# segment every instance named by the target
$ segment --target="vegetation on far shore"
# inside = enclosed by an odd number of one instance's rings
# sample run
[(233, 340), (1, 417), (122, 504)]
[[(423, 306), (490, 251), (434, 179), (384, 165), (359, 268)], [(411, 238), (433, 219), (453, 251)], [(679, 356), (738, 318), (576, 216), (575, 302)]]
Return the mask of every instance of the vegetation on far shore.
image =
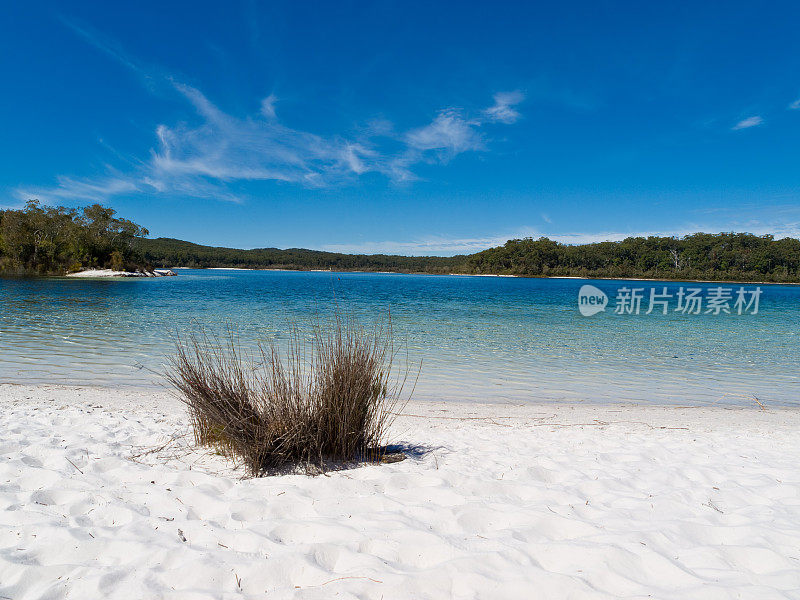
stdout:
[(218, 267), (264, 269), (357, 271), (384, 271), (414, 273), (436, 273), (443, 274), (455, 272), (467, 257), (404, 256), (379, 254), (369, 255), (346, 254), (304, 249), (261, 248), (248, 250), (206, 246), (169, 238), (137, 239), (137, 246), (145, 259), (157, 266), (169, 264), (173, 267), (204, 268)]
[(789, 238), (776, 240), (770, 235), (758, 236), (746, 233), (698, 233), (682, 237), (631, 237), (621, 241), (574, 245), (563, 244), (546, 238), (510, 240), (504, 245), (473, 254), (449, 257), (345, 254), (302, 249), (259, 248), (247, 250), (206, 246), (169, 238), (147, 239), (147, 230), (127, 220), (115, 218), (113, 209), (92, 205), (81, 210), (44, 207), (32, 200), (23, 210), (0, 211), (0, 274), (26, 273), (57, 274), (94, 267), (134, 270), (152, 266), (201, 268), (220, 267), (311, 270), (372, 271), (443, 274), (447, 273), (512, 275), (536, 277), (561, 276), (592, 278), (647, 278), (671, 280), (752, 281), (800, 282), (800, 240)]
[(467, 257), (465, 271), (471, 273), (510, 274), (528, 276), (568, 276), (588, 278), (646, 278), (675, 280), (749, 281), (800, 282), (800, 240), (791, 238), (777, 240), (771, 235), (758, 236), (746, 233), (696, 233), (681, 237), (630, 237), (618, 242), (606, 242), (578, 245), (565, 245), (546, 238), (510, 240), (505, 245), (480, 252)]
[(344, 271), (384, 271), (439, 274), (446, 273), (512, 275), (536, 277), (561, 276), (592, 278), (647, 278), (671, 280), (706, 280), (800, 282), (800, 240), (789, 238), (776, 240), (771, 236), (759, 236), (743, 233), (696, 234), (681, 237), (631, 237), (622, 241), (575, 245), (567, 245), (546, 238), (510, 240), (504, 245), (473, 254), (450, 257), (413, 257), (389, 255), (352, 255), (301, 249), (282, 250), (274, 248), (245, 250), (206, 246), (165, 238), (136, 240), (146, 261), (164, 268), (177, 267), (201, 268), (216, 267), (283, 269), (328, 269)]

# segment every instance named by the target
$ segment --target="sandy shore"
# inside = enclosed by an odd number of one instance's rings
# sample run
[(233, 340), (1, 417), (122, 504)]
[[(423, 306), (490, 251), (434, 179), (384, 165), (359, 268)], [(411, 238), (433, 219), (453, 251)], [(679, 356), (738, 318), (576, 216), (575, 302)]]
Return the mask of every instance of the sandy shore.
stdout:
[(782, 410), (555, 405), (526, 406), (414, 403), (394, 427), (395, 437), (409, 446), (409, 459), (395, 464), (363, 467), (312, 477), (294, 475), (248, 480), (219, 457), (188, 449), (186, 437), (173, 437), (187, 432), (181, 406), (165, 394), (83, 388), (2, 386), (0, 454), (0, 598), (19, 600), (38, 598), (362, 598), (366, 599), (451, 598), (800, 598), (800, 411)]
[(67, 274), (66, 277), (77, 278), (120, 278), (155, 277), (172, 276), (176, 275), (171, 269), (156, 269), (152, 271), (139, 271), (135, 272), (129, 271), (121, 271), (109, 269), (89, 269), (87, 270)]

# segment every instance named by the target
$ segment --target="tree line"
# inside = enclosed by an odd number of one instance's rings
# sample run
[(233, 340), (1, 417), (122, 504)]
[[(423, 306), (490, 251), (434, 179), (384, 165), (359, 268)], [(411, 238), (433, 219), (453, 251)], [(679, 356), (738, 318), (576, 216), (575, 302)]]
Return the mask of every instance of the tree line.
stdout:
[(357, 255), (302, 249), (259, 248), (246, 250), (220, 247), (206, 246), (169, 238), (137, 239), (137, 247), (147, 261), (159, 267), (177, 267), (200, 268), (217, 267), (313, 270), (366, 271), (386, 271), (410, 273), (450, 273), (463, 264), (466, 256), (446, 257), (420, 257), (378, 254), (370, 255)]
[(681, 280), (712, 280), (800, 282), (800, 240), (789, 238), (777, 240), (771, 235), (758, 236), (746, 233), (697, 233), (680, 237), (630, 237), (618, 242), (605, 242), (577, 245), (567, 245), (546, 238), (509, 240), (505, 245), (479, 252), (466, 258), (465, 271), (470, 273), (491, 274), (507, 274), (538, 277), (547, 276), (568, 276), (588, 278), (651, 278)]
[(89, 268), (111, 268), (117, 270), (133, 270), (145, 268), (144, 260), (133, 242), (149, 234), (146, 229), (126, 219), (117, 218), (113, 209), (96, 204), (79, 209), (43, 206), (36, 200), (29, 200), (22, 210), (0, 210), (0, 274), (62, 274)]
[(58, 274), (95, 267), (129, 270), (157, 267), (223, 267), (308, 270), (383, 271), (418, 273), (504, 274), (534, 277), (563, 276), (590, 278), (656, 278), (660, 279), (800, 282), (800, 240), (789, 238), (776, 240), (770, 235), (757, 236), (745, 233), (698, 233), (681, 237), (631, 237), (621, 241), (571, 245), (544, 238), (511, 239), (503, 245), (470, 255), (447, 257), (417, 257), (379, 254), (371, 255), (344, 254), (303, 249), (260, 248), (247, 250), (207, 246), (169, 238), (148, 239), (148, 230), (128, 220), (117, 218), (113, 209), (94, 204), (81, 209), (42, 206), (38, 201), (29, 201), (23, 209), (0, 211), (0, 273)]

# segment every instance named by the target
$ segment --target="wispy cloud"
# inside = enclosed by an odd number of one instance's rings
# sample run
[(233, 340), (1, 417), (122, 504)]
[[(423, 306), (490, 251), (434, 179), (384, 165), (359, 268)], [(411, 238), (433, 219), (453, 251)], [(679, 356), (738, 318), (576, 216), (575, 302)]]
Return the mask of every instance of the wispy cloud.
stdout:
[(752, 219), (745, 221), (708, 223), (700, 224), (684, 224), (670, 229), (656, 230), (604, 231), (542, 234), (549, 238), (567, 244), (582, 244), (609, 241), (619, 241), (631, 237), (675, 237), (679, 238), (700, 232), (707, 233), (734, 232), (745, 232), (757, 235), (772, 235), (777, 239), (789, 237), (796, 238), (800, 237), (800, 221), (791, 222), (781, 221), (769, 221), (757, 219)]
[(15, 190), (14, 195), (21, 201), (25, 201), (31, 198), (36, 198), (46, 202), (81, 201), (102, 202), (113, 196), (143, 191), (135, 179), (125, 175), (112, 173), (108, 175), (94, 179), (81, 180), (62, 176), (57, 176), (57, 185), (43, 188), (39, 187), (20, 187)]
[[(234, 200), (237, 196), (226, 186), (239, 181), (283, 181), (310, 187), (324, 187), (348, 182), (368, 172), (378, 172), (395, 182), (414, 181), (413, 165), (421, 163), (445, 164), (460, 154), (487, 150), (487, 140), (480, 128), (486, 122), (480, 118), (469, 118), (458, 109), (442, 109), (429, 124), (401, 133), (394, 133), (390, 126), (363, 133), (358, 139), (322, 136), (283, 125), (276, 116), (274, 95), (262, 100), (259, 113), (241, 118), (224, 112), (198, 89), (174, 80), (171, 85), (193, 108), (202, 122), (193, 126), (182, 123), (174, 125), (160, 124), (155, 131), (157, 145), (136, 172), (103, 176), (101, 180), (60, 178), (57, 187), (35, 189), (23, 188), (17, 192), (24, 194), (36, 193), (40, 197), (100, 200), (113, 195), (132, 192), (167, 193)], [(400, 143), (400, 150), (389, 152), (381, 149), (381, 141), (387, 138)]]
[(84, 22), (62, 17), (61, 20), (63, 24), (90, 45), (124, 66), (134, 74), (147, 89), (154, 91), (170, 76), (162, 69), (152, 65), (145, 65), (127, 53), (117, 41), (106, 36)]
[(800, 110), (800, 98), (796, 100), (789, 104), (788, 109), (791, 110)]
[(177, 92), (197, 114), (193, 123), (161, 124), (155, 128), (156, 146), (150, 150), (149, 156), (131, 161), (135, 166), (128, 172), (111, 171), (100, 177), (83, 179), (59, 177), (55, 186), (44, 188), (18, 188), (17, 196), (100, 201), (115, 195), (131, 193), (157, 193), (238, 201), (235, 189), (238, 182), (277, 181), (312, 187), (323, 187), (349, 183), (368, 172), (380, 173), (393, 182), (415, 181), (414, 166), (420, 164), (446, 164), (460, 154), (487, 150), (489, 140), (483, 126), (492, 122), (511, 124), (520, 116), (513, 107), (524, 99), (520, 92), (496, 93), (493, 105), (470, 116), (466, 111), (452, 107), (439, 110), (428, 124), (397, 132), (391, 123), (383, 122), (379, 126), (367, 126), (355, 136), (324, 136), (290, 127), (281, 122), (276, 108), (277, 98), (273, 93), (262, 99), (257, 113), (241, 117), (227, 113), (215, 104), (199, 89), (186, 84), (162, 69), (146, 67), (127, 54), (116, 44), (84, 25), (67, 22), (69, 27), (88, 42), (132, 71), (152, 90)]
[(731, 129), (735, 131), (750, 128), (761, 125), (765, 122), (762, 117), (757, 115), (755, 116), (748, 117), (736, 123)]
[(511, 107), (522, 101), (525, 97), (519, 92), (502, 92), (494, 95), (495, 104), (483, 110), (479, 115), (470, 117), (465, 114), (463, 110), (452, 108), (441, 110), (430, 124), (408, 131), (399, 139), (407, 145), (405, 151), (387, 161), (388, 169), (378, 168), (396, 181), (406, 181), (416, 179), (410, 167), (420, 162), (445, 164), (458, 155), (467, 152), (487, 150), (487, 140), (481, 129), (486, 124), (493, 122), (510, 124), (517, 120), (519, 113)]
[(367, 254), (401, 254), (414, 256), (468, 254), (503, 245), (509, 240), (527, 238), (537, 239), (543, 237), (566, 244), (583, 244), (606, 241), (620, 241), (629, 237), (666, 236), (681, 236), (698, 231), (689, 229), (679, 229), (668, 231), (628, 231), (563, 232), (561, 233), (534, 228), (524, 228), (502, 234), (483, 237), (431, 236), (408, 241), (368, 241), (351, 244), (326, 244), (318, 249), (335, 252)]
[(503, 234), (483, 237), (461, 237), (433, 236), (407, 241), (370, 241), (346, 244), (329, 244), (318, 247), (322, 250), (334, 252), (366, 254), (396, 254), (416, 256), (446, 256), (458, 254), (469, 254), (503, 245), (509, 240), (529, 237), (535, 239), (545, 237), (566, 244), (582, 244), (605, 241), (619, 241), (629, 237), (658, 235), (663, 236), (681, 236), (691, 232), (682, 230), (663, 232), (622, 232), (614, 231), (559, 233), (547, 232), (532, 228), (527, 228)]
[(460, 254), (469, 254), (504, 244), (509, 239), (525, 237), (540, 237), (536, 231), (525, 229), (512, 234), (483, 237), (465, 237), (431, 236), (408, 241), (367, 241), (358, 243), (322, 245), (319, 249), (332, 252), (367, 254), (397, 254), (415, 256), (444, 256)]
[(174, 189), (174, 183), (207, 183), (214, 180), (221, 185), (227, 182), (269, 180), (299, 183), (310, 186), (326, 185), (342, 178), (368, 170), (360, 161), (360, 154), (370, 155), (366, 148), (362, 151), (357, 144), (340, 139), (330, 139), (284, 126), (271, 116), (266, 117), (262, 114), (250, 117), (240, 118), (225, 113), (210, 101), (198, 89), (176, 82), (175, 87), (192, 105), (203, 122), (196, 127), (159, 125), (156, 132), (160, 146), (152, 151), (148, 167), (149, 175), (166, 190)]
[(522, 116), (514, 107), (524, 100), (524, 95), (518, 91), (500, 92), (494, 95), (495, 104), (484, 111), (485, 115), (491, 120), (509, 124), (516, 122)]
[(406, 241), (368, 241), (352, 244), (327, 244), (318, 249), (335, 252), (369, 254), (398, 254), (415, 256), (468, 254), (503, 245), (509, 240), (513, 239), (546, 237), (560, 243), (574, 245), (610, 241), (620, 241), (630, 237), (681, 237), (699, 232), (714, 233), (729, 231), (746, 232), (758, 235), (772, 235), (777, 239), (788, 237), (800, 238), (800, 221), (796, 213), (793, 220), (784, 215), (766, 219), (756, 218), (698, 223), (687, 223), (671, 228), (659, 230), (609, 230), (558, 232), (548, 227), (543, 229), (527, 227), (486, 237), (432, 236)]
[(484, 149), (484, 140), (476, 128), (481, 124), (478, 120), (466, 120), (456, 109), (448, 109), (440, 112), (430, 124), (411, 131), (406, 134), (405, 140), (409, 148), (420, 152), (433, 151), (443, 156), (446, 160), (458, 154), (469, 151)]
[(261, 114), (265, 117), (271, 119), (276, 118), (276, 114), (275, 103), (277, 102), (277, 98), (274, 94), (270, 94), (270, 95), (262, 100), (261, 105)]

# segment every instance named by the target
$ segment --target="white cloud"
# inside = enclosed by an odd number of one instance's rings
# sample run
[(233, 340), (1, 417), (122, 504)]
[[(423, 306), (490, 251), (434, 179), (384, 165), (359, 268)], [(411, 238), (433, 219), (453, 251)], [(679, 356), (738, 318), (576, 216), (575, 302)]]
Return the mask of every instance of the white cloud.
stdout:
[(425, 256), (465, 254), (469, 254), (504, 244), (509, 239), (534, 235), (536, 232), (527, 231), (515, 235), (484, 237), (460, 237), (434, 236), (408, 241), (369, 241), (353, 244), (331, 244), (323, 245), (318, 249), (333, 252), (364, 254), (397, 254), (415, 256)]
[(497, 121), (507, 124), (513, 123), (519, 119), (520, 113), (513, 107), (524, 101), (524, 95), (517, 90), (512, 92), (499, 92), (494, 95), (495, 104), (484, 111), (490, 120)]
[(166, 190), (170, 189), (172, 180), (215, 180), (220, 183), (239, 181), (273, 180), (299, 183), (311, 186), (321, 185), (334, 179), (366, 170), (358, 161), (353, 145), (339, 139), (326, 139), (313, 134), (288, 128), (273, 120), (261, 116), (240, 118), (226, 114), (213, 104), (197, 89), (177, 83), (176, 88), (193, 106), (204, 121), (196, 127), (160, 125), (156, 131), (160, 146), (152, 152), (147, 174)]
[(275, 106), (276, 101), (277, 103), (277, 98), (274, 94), (270, 94), (270, 95), (262, 100), (261, 105), (261, 114), (265, 117), (270, 119), (274, 119), (276, 117)]
[[(271, 95), (262, 101), (259, 114), (243, 117), (227, 114), (208, 99), (200, 90), (171, 79), (171, 86), (193, 107), (201, 122), (194, 124), (158, 125), (155, 131), (157, 146), (150, 151), (149, 160), (132, 161), (139, 165), (131, 173), (114, 172), (98, 179), (59, 178), (57, 186), (35, 190), (39, 197), (63, 199), (102, 201), (111, 196), (128, 193), (168, 193), (186, 196), (239, 201), (238, 196), (227, 187), (233, 183), (245, 181), (281, 181), (312, 187), (323, 187), (347, 182), (369, 172), (380, 173), (396, 182), (416, 180), (412, 168), (417, 163), (445, 164), (459, 154), (486, 150), (487, 145), (480, 129), (484, 120), (467, 118), (462, 111), (452, 108), (439, 111), (431, 122), (403, 133), (395, 133), (392, 125), (384, 122), (380, 127), (369, 126), (358, 138), (326, 137), (288, 127), (278, 122), (274, 109), (275, 97)], [(382, 150), (381, 143), (388, 140), (394, 143), (395, 150)], [(18, 193), (30, 194), (32, 190), (20, 189)]]
[(372, 151), (357, 143), (352, 143), (346, 145), (342, 153), (341, 159), (346, 166), (355, 174), (360, 175), (370, 170), (365, 161), (375, 157), (376, 154)]
[(619, 241), (629, 237), (668, 236), (682, 236), (697, 230), (683, 230), (652, 232), (626, 232), (612, 231), (555, 233), (533, 228), (524, 228), (507, 233), (483, 237), (460, 237), (434, 236), (408, 241), (369, 241), (353, 244), (326, 244), (318, 249), (334, 252), (366, 254), (378, 253), (411, 255), (415, 256), (468, 254), (503, 245), (509, 240), (527, 238), (537, 239), (543, 237), (566, 244), (583, 244), (606, 241)]
[(57, 176), (57, 185), (49, 188), (25, 187), (15, 189), (15, 194), (19, 199), (24, 201), (34, 198), (47, 202), (53, 203), (61, 201), (72, 201), (77, 200), (95, 202), (102, 202), (112, 196), (139, 191), (137, 183), (124, 175), (118, 174), (92, 180), (78, 180), (68, 177)]
[(791, 110), (800, 110), (800, 99), (798, 99), (789, 104), (788, 109)]
[(761, 116), (751, 116), (740, 121), (733, 126), (731, 130), (738, 130), (745, 129), (761, 125), (764, 121)]
[(566, 244), (582, 244), (603, 241), (618, 241), (628, 237), (642, 235), (646, 237), (650, 235), (684, 235), (684, 232), (664, 233), (626, 233), (618, 232), (548, 233), (532, 228), (525, 228), (514, 232), (483, 237), (458, 237), (434, 236), (408, 241), (369, 241), (353, 244), (326, 244), (318, 249), (334, 252), (366, 254), (398, 254), (414, 256), (468, 254), (503, 245), (509, 240), (514, 239), (545, 237)]
[(410, 149), (421, 151), (435, 151), (441, 153), (449, 159), (460, 153), (484, 149), (484, 142), (476, 127), (480, 125), (480, 121), (468, 121), (456, 109), (448, 109), (440, 112), (430, 124), (413, 130), (406, 134), (405, 140)]
[(130, 172), (122, 173), (110, 168), (104, 176), (82, 179), (60, 177), (52, 188), (17, 188), (17, 196), (35, 194), (42, 198), (101, 201), (115, 195), (130, 193), (168, 194), (237, 201), (241, 200), (232, 188), (237, 182), (260, 181), (281, 181), (312, 187), (322, 187), (349, 182), (366, 173), (380, 173), (394, 182), (412, 181), (417, 178), (412, 169), (419, 163), (445, 164), (459, 154), (487, 150), (487, 143), (480, 128), (488, 122), (513, 123), (520, 115), (513, 107), (524, 99), (520, 92), (502, 92), (494, 95), (494, 105), (480, 112), (480, 117), (470, 118), (460, 109), (446, 108), (439, 111), (430, 123), (399, 133), (387, 120), (371, 121), (355, 137), (323, 136), (286, 126), (278, 120), (275, 108), (277, 98), (273, 93), (261, 100), (258, 113), (242, 117), (225, 113), (196, 88), (182, 83), (159, 67), (146, 67), (130, 56), (117, 44), (85, 25), (64, 21), (76, 34), (136, 74), (149, 90), (160, 94), (177, 91), (193, 108), (200, 121), (158, 125), (155, 130), (157, 145), (145, 159), (130, 158)]

